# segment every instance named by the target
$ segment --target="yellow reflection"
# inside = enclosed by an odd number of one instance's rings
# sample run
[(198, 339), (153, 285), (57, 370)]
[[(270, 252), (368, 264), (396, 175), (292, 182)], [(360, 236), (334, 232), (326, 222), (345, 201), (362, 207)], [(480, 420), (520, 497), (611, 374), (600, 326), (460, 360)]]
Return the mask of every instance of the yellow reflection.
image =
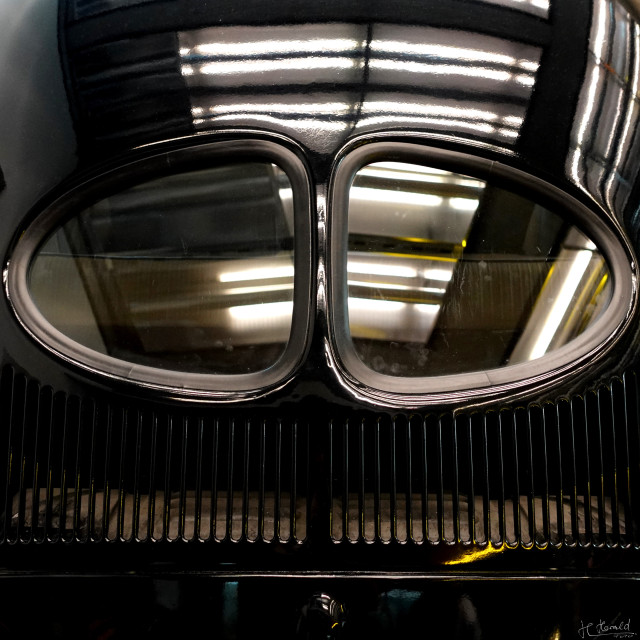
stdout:
[(455, 565), (466, 564), (494, 557), (500, 554), (504, 551), (505, 546), (495, 547), (490, 543), (484, 548), (479, 548), (475, 547), (469, 548), (462, 548), (459, 553), (455, 558), (448, 560), (443, 563), (446, 565)]

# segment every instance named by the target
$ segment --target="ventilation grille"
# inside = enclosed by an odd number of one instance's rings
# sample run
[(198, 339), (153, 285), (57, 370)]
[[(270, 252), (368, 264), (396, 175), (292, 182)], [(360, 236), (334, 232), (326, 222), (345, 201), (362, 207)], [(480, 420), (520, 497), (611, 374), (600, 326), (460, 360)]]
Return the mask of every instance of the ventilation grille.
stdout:
[(61, 541), (172, 540), (220, 542), (253, 540), (301, 542), (306, 537), (308, 427), (279, 421), (163, 415), (86, 401), (44, 388), (5, 366), (2, 377), (0, 403), (6, 418), (1, 431), (3, 486), (0, 543)]
[[(2, 425), (0, 432), (0, 544), (90, 541), (193, 541), (219, 544), (248, 541), (306, 542), (312, 532), (316, 541), (381, 543), (410, 541), (426, 548), (443, 543), (546, 548), (565, 546), (640, 548), (639, 524), (640, 446), (637, 380), (633, 372), (582, 396), (521, 408), (453, 416), (369, 416), (356, 420), (315, 423), (235, 416), (156, 413), (52, 392), (7, 366), (3, 369), (0, 390)], [(310, 527), (311, 504), (317, 526)]]
[(482, 414), (436, 417), (384, 418), (331, 425), (331, 533), (334, 541), (390, 541), (424, 543), (505, 544), (509, 547), (558, 547), (562, 545), (638, 547), (640, 468), (637, 383), (635, 374), (629, 374), (594, 392), (553, 403)]

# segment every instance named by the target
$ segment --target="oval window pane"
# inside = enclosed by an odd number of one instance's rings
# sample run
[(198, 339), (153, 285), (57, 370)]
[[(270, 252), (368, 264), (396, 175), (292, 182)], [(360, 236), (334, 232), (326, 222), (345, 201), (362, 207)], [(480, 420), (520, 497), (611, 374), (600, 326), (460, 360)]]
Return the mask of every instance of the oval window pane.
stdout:
[(591, 239), (564, 218), (525, 197), (473, 177), (418, 165), (394, 162), (378, 162), (359, 169), (350, 187), (348, 217), (348, 311), (350, 335), (357, 355), (369, 368), (384, 375), (414, 377), (450, 375), (494, 369), (535, 360), (570, 342), (598, 319), (611, 300), (611, 275), (604, 258)]
[(183, 372), (211, 374), (247, 374), (268, 369), (284, 354), (292, 326), (294, 263), (294, 216), (291, 184), (285, 172), (268, 162), (238, 163), (168, 176), (142, 183), (100, 200), (71, 218), (49, 236), (31, 260), (28, 277), (29, 292), (40, 313), (51, 325), (71, 340), (93, 351), (135, 364)]

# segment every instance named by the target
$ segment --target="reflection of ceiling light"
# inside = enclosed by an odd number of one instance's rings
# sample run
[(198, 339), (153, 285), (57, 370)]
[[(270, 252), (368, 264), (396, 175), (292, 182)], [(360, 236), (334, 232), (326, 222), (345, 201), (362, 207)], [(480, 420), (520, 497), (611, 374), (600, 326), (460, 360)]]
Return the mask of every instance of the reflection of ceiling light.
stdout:
[(451, 64), (436, 64), (425, 62), (400, 61), (389, 59), (373, 59), (369, 65), (371, 70), (379, 70), (399, 72), (453, 76), (458, 75), (474, 77), (478, 77), (501, 82), (506, 82), (513, 79), (514, 75), (508, 71), (476, 66), (466, 66)]
[[(393, 116), (390, 111), (388, 115), (365, 117), (360, 122), (360, 126), (363, 128), (380, 124), (388, 124), (391, 122), (397, 122), (405, 125), (411, 123), (421, 124), (422, 125), (429, 124), (449, 129), (454, 128), (465, 129), (482, 132), (488, 134), (492, 134), (496, 133), (496, 129), (493, 125), (487, 123), (467, 121), (456, 119), (450, 119), (443, 117), (438, 118), (434, 117), (422, 116), (417, 112), (414, 116), (410, 115), (402, 116)], [(517, 137), (518, 133), (515, 130), (510, 137)], [(497, 131), (502, 136), (503, 128)], [(366, 102), (364, 109), (370, 107)]]
[(454, 118), (465, 119), (477, 122), (502, 124), (518, 127), (524, 122), (522, 117), (511, 115), (503, 117), (492, 111), (466, 107), (458, 107), (450, 105), (405, 102), (401, 104), (387, 101), (366, 101), (367, 110), (378, 112), (384, 112), (400, 114), (422, 114), (430, 116), (439, 116), (450, 119)]
[(424, 277), (427, 279), (436, 280), (446, 282), (450, 281), (452, 277), (452, 271), (441, 269), (431, 268), (433, 269), (426, 269), (424, 272)]
[[(224, 75), (250, 74), (254, 75), (265, 72), (276, 72), (302, 70), (301, 71), (324, 69), (354, 69), (360, 64), (360, 60), (347, 57), (306, 57), (304, 58), (289, 58), (274, 60), (259, 60), (210, 62), (199, 64), (197, 68), (198, 72), (202, 74), (219, 76)], [(192, 75), (196, 72), (191, 65), (183, 65), (183, 75)], [(185, 72), (184, 68), (190, 68), (191, 72)]]
[(286, 316), (291, 316), (293, 311), (293, 301), (282, 302), (266, 303), (250, 305), (245, 305), (230, 307), (228, 311), (232, 318), (240, 320), (261, 319), (272, 318)]
[(485, 183), (477, 180), (467, 178), (459, 174), (431, 169), (422, 172), (416, 171), (420, 166), (407, 164), (403, 168), (397, 167), (381, 168), (382, 163), (376, 163), (371, 165), (368, 165), (358, 171), (357, 177), (363, 176), (374, 177), (380, 179), (385, 179), (442, 184), (452, 184), (480, 188), (484, 187)]
[(454, 175), (450, 171), (438, 169), (432, 167), (408, 163), (387, 161), (388, 162), (376, 162), (367, 166), (376, 169), (387, 169), (400, 172), (405, 172), (427, 174), (427, 175), (434, 174), (446, 176)]
[(415, 278), (418, 274), (416, 269), (408, 266), (394, 265), (383, 263), (369, 263), (348, 261), (348, 272), (351, 273), (377, 275), (408, 278)]
[(531, 0), (531, 5), (534, 6), (544, 9), (548, 11), (550, 8), (550, 4), (549, 0)]
[(350, 112), (351, 107), (349, 104), (337, 102), (317, 103), (276, 103), (255, 102), (251, 103), (220, 104), (208, 106), (208, 113), (215, 115), (219, 114), (236, 113), (262, 113), (267, 112), (277, 114), (290, 114), (302, 116), (329, 115), (346, 114)]
[(321, 51), (335, 53), (350, 52), (358, 49), (359, 45), (358, 41), (345, 38), (325, 39), (311, 39), (305, 40), (283, 40), (267, 39), (250, 42), (217, 42), (198, 44), (192, 49), (184, 48), (180, 49), (180, 55), (184, 57), (194, 53), (201, 56), (237, 57), (257, 56), (262, 57), (269, 54), (316, 53)]
[(531, 87), (535, 84), (535, 80), (534, 76), (522, 74), (518, 74), (515, 78), (516, 82), (525, 86)]
[(516, 65), (522, 67), (526, 64), (538, 66), (534, 60), (518, 59), (511, 56), (488, 51), (450, 46), (439, 44), (414, 43), (398, 41), (386, 41), (382, 40), (372, 42), (372, 50), (387, 53), (407, 55), (416, 55), (439, 59), (480, 62), (510, 66)]
[(194, 125), (203, 125), (208, 122), (237, 121), (239, 115), (246, 121), (255, 121), (262, 123), (276, 124), (281, 127), (290, 128), (297, 131), (304, 130), (310, 130), (317, 134), (320, 130), (329, 134), (335, 132), (343, 131), (348, 125), (344, 122), (337, 121), (333, 122), (319, 119), (286, 119), (255, 113), (257, 114), (240, 114), (217, 115), (206, 118), (194, 119)]
[(241, 287), (226, 289), (224, 291), (225, 295), (242, 295), (258, 293), (266, 293), (278, 291), (289, 290), (289, 291), (293, 290), (293, 284), (282, 284), (280, 285), (269, 285), (257, 286)]
[(436, 304), (416, 304), (412, 306), (418, 311), (425, 314), (430, 315), (436, 315), (440, 309), (440, 305)]
[(220, 273), (219, 278), (220, 282), (229, 282), (248, 281), (266, 279), (290, 277), (294, 276), (294, 265), (287, 265), (278, 267), (249, 269), (238, 271)]
[(476, 199), (457, 197), (455, 198), (451, 198), (447, 201), (451, 208), (458, 210), (465, 211), (475, 211), (480, 201)]
[(546, 352), (564, 317), (567, 310), (572, 301), (587, 268), (593, 256), (592, 251), (587, 250), (578, 251), (547, 317), (529, 356), (530, 360), (543, 356)]
[(446, 293), (446, 289), (431, 287), (414, 287), (406, 285), (371, 282), (348, 280), (348, 286), (353, 287), (359, 287), (388, 290), (401, 291), (410, 291), (416, 293), (429, 293), (439, 295), (443, 295)]
[(429, 194), (425, 194), (412, 192), (360, 187), (352, 187), (350, 191), (350, 199), (397, 204), (405, 204), (417, 206), (428, 206), (432, 207), (441, 205), (443, 201), (441, 197)]

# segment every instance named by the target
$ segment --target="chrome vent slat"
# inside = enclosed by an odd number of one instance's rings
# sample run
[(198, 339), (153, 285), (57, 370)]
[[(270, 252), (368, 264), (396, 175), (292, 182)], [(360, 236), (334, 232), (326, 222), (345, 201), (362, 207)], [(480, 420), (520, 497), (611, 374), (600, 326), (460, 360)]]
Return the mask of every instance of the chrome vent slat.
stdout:
[(334, 542), (413, 542), (419, 544), (491, 544), (495, 546), (553, 548), (568, 546), (620, 548), (638, 547), (637, 499), (635, 495), (640, 466), (637, 381), (635, 372), (630, 372), (582, 395), (513, 409), (456, 415), (365, 418), (360, 422), (346, 421), (342, 426), (335, 419), (330, 426), (332, 535)]
[(5, 486), (1, 493), (6, 502), (0, 508), (0, 544), (162, 541), (234, 542), (252, 540), (303, 542), (306, 536), (307, 502), (308, 426), (272, 419), (206, 417), (188, 414), (170, 414), (118, 406), (107, 400), (95, 401), (52, 391), (6, 366), (2, 372), (0, 399), (3, 418), (0, 438), (6, 453), (5, 468), (0, 470)]
[[(324, 513), (315, 512), (315, 535), (343, 542), (487, 545), (540, 548), (565, 546), (638, 547), (638, 487), (640, 483), (640, 440), (637, 379), (634, 371), (584, 394), (531, 406), (461, 415), (354, 415), (325, 423), (305, 424), (280, 417), (201, 415), (119, 406), (110, 399), (80, 398), (50, 389), (5, 366), (0, 387), (2, 426), (0, 437), (4, 505), (0, 505), (0, 544), (136, 541), (234, 542), (272, 540), (304, 542), (312, 501), (329, 506), (331, 529), (323, 529)], [(320, 471), (326, 433), (329, 485), (309, 475)]]

